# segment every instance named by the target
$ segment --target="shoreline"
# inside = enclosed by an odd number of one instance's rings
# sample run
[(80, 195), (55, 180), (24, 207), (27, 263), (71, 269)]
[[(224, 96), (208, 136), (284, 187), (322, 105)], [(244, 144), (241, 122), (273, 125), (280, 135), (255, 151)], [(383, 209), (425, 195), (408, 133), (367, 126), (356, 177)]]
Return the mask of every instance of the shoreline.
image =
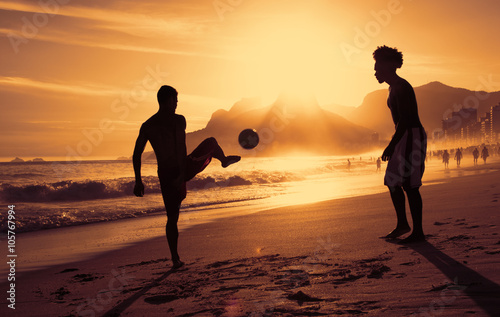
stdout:
[[(448, 316), (473, 311), (479, 316), (488, 316), (498, 298), (500, 278), (497, 268), (500, 263), (500, 238), (498, 234), (500, 188), (496, 187), (500, 174), (500, 163), (484, 167), (493, 172), (455, 178), (451, 181), (421, 187), (424, 204), (424, 228), (429, 242), (423, 246), (409, 247), (385, 242), (377, 237), (389, 232), (396, 220), (388, 194), (375, 194), (272, 209), (263, 212), (224, 218), (210, 223), (200, 224), (183, 231), (179, 241), (179, 251), (187, 266), (175, 273), (169, 272), (170, 263), (165, 238), (161, 237), (141, 242), (82, 261), (53, 266), (41, 271), (29, 272), (19, 277), (17, 292), (19, 312), (28, 311), (32, 307), (49, 307), (59, 314), (76, 313), (79, 307), (101, 315), (108, 311), (119, 311), (124, 316), (162, 311), (177, 315), (199, 312), (205, 309), (212, 314), (228, 312), (272, 311), (283, 312), (341, 311), (345, 313), (359, 311), (375, 315), (382, 314), (398, 316), (429, 308), (433, 301), (440, 300), (447, 305), (441, 315)], [(86, 299), (99, 299), (113, 279), (120, 278), (126, 283), (98, 308), (91, 308)], [(309, 302), (303, 294), (322, 300)], [(237, 304), (229, 304), (234, 297), (241, 299)], [(294, 295), (306, 304), (297, 305)], [(449, 297), (441, 297), (445, 290)]]

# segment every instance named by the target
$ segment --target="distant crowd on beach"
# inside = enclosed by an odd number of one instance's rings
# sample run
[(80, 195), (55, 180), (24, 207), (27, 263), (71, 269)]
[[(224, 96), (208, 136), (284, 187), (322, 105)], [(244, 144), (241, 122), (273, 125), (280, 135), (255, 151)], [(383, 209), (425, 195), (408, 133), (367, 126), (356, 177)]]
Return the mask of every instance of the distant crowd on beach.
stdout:
[(449, 163), (452, 158), (456, 163), (457, 167), (460, 167), (462, 160), (473, 160), (474, 165), (478, 165), (479, 157), (486, 165), (487, 159), (491, 156), (500, 156), (500, 142), (495, 145), (489, 145), (483, 144), (481, 145), (471, 146), (464, 148), (463, 147), (448, 149), (433, 151), (429, 151), (427, 157), (429, 159), (433, 158), (437, 158), (441, 159), (445, 167), (445, 168), (449, 168)]
[[(426, 160), (439, 159), (445, 164), (445, 168), (449, 168), (450, 159), (456, 161), (457, 168), (458, 166), (459, 168), (463, 160), (470, 161), (468, 160), (473, 160), (474, 166), (478, 165), (479, 158), (486, 164), (489, 157), (500, 156), (500, 141), (496, 144), (490, 144), (488, 145), (484, 144), (472, 146), (447, 149), (431, 151), (427, 151)], [(376, 170), (377, 172), (381, 171), (381, 158), (368, 157), (367, 161), (376, 163)], [(350, 170), (352, 163), (357, 158), (354, 157), (347, 159), (347, 169)], [(363, 157), (359, 157), (359, 162), (363, 161)]]

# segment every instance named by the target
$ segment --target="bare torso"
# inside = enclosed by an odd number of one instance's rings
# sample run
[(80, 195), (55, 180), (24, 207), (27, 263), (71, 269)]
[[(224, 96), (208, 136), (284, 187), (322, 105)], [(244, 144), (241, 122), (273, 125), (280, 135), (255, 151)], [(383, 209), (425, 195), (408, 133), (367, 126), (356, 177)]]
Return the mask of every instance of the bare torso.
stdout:
[(140, 134), (148, 140), (152, 146), (156, 156), (158, 164), (158, 171), (171, 176), (176, 177), (180, 171), (184, 171), (185, 159), (187, 155), (185, 137), (186, 119), (181, 115), (164, 115), (156, 113), (142, 125)]

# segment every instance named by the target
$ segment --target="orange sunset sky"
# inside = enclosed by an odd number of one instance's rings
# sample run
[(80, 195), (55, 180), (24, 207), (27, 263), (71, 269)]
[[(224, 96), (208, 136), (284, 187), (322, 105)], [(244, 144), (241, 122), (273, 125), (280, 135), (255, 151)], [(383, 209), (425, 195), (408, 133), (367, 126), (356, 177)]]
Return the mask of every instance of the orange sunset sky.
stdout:
[[(265, 107), (282, 91), (298, 89), (313, 92), (322, 106), (336, 104), (354, 107), (360, 105), (366, 94), (377, 89), (387, 89), (387, 85), (379, 85), (374, 77), (372, 51), (379, 45), (395, 46), (404, 52), (404, 64), (399, 73), (416, 87), (436, 80), (452, 86), (475, 90), (482, 84), (478, 78), (489, 78), (500, 87), (499, 32), (500, 2), (495, 0), (479, 1), (452, 0), (440, 1), (425, 0), (341, 1), (184, 0), (180, 1), (150, 0), (139, 1), (125, 0), (105, 1), (35, 0), (0, 1), (0, 108), (0, 144), (2, 160), (9, 160), (17, 156), (29, 159), (35, 157), (66, 157), (83, 140), (92, 140), (92, 146), (81, 153), (83, 158), (130, 156), (141, 123), (157, 110), (156, 92), (161, 84), (171, 84), (180, 92), (178, 112), (186, 115), (188, 132), (203, 128), (216, 109), (228, 109), (243, 97), (260, 97)], [(492, 86), (481, 88), (490, 92)]]

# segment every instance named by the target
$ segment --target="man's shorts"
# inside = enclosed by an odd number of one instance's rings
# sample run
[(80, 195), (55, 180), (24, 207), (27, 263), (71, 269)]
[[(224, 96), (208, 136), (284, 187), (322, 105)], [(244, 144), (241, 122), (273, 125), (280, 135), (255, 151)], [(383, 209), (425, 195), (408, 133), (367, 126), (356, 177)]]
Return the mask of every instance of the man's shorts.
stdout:
[(403, 187), (404, 189), (419, 188), (422, 184), (421, 180), (425, 169), (425, 161), (427, 146), (427, 136), (422, 126), (418, 128), (411, 128), (406, 131), (401, 139), (396, 145), (395, 150), (388, 163), (384, 180), (384, 185), (391, 187)]
[(185, 180), (186, 182), (190, 180), (195, 177), (198, 173), (202, 172), (209, 164), (211, 161), (212, 157), (212, 153), (208, 153), (200, 157), (195, 157), (192, 153), (187, 156), (186, 161), (186, 165)]
[[(201, 143), (192, 153), (186, 156), (183, 168), (176, 166), (161, 170), (158, 170), (158, 174), (160, 181), (161, 188), (164, 199), (178, 203), (185, 199), (187, 193), (186, 186), (186, 182), (194, 178), (197, 174), (201, 172), (208, 166), (212, 159), (214, 150), (219, 146), (214, 138), (208, 138)], [(184, 167), (184, 173), (180, 172)]]

